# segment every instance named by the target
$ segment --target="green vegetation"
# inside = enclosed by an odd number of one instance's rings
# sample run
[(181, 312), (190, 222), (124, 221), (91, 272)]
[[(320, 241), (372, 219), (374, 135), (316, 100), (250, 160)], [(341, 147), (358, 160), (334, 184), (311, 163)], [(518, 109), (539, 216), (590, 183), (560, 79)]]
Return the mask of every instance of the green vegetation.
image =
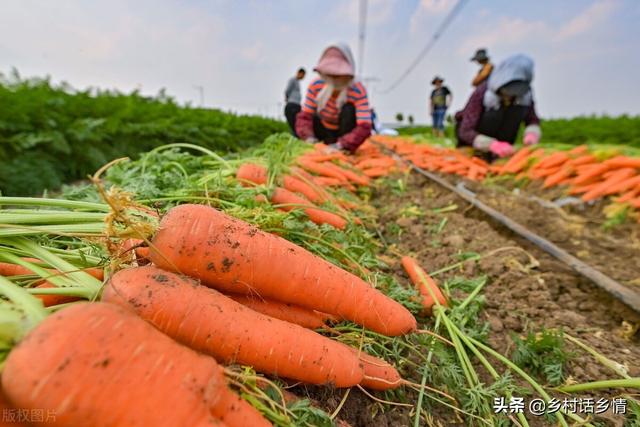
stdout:
[(144, 97), (136, 91), (129, 94), (91, 89), (81, 91), (75, 90), (66, 84), (54, 85), (47, 79), (23, 79), (15, 72), (10, 76), (0, 75), (0, 160), (4, 166), (0, 169), (0, 191), (5, 195), (31, 195), (56, 188), (64, 183), (83, 178), (111, 160), (121, 157), (133, 157), (164, 144), (179, 142), (196, 144), (211, 149), (229, 152), (250, 147), (272, 133), (286, 130), (286, 123), (264, 118), (231, 114), (216, 110), (180, 106), (162, 91), (155, 97)]

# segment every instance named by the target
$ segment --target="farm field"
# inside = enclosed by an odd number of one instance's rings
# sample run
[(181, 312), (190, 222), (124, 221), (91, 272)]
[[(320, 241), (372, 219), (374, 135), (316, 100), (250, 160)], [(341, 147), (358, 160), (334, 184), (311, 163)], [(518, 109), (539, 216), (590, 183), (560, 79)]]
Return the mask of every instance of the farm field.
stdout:
[[(640, 314), (555, 258), (510, 231), (450, 191), (409, 169), (408, 162), (437, 174), (454, 185), (462, 182), (477, 198), (610, 277), (632, 293), (640, 293), (640, 229), (637, 200), (639, 159), (619, 150), (564, 149), (522, 150), (511, 159), (491, 165), (420, 138), (372, 138), (353, 156), (329, 152), (276, 133), (246, 151), (228, 153), (188, 143), (159, 146), (133, 160), (120, 160), (103, 166), (89, 182), (65, 187), (56, 198), (2, 197), (0, 247), (2, 274), (2, 382), (6, 411), (46, 408), (61, 422), (72, 425), (91, 411), (97, 416), (116, 412), (121, 420), (144, 420), (147, 415), (116, 400), (108, 412), (96, 405), (111, 372), (126, 372), (138, 380), (130, 391), (160, 409), (168, 397), (180, 403), (172, 414), (195, 425), (296, 425), (340, 426), (451, 425), (555, 425), (634, 426), (640, 422), (637, 391), (640, 387)], [(55, 399), (59, 384), (75, 380), (68, 373), (84, 370), (92, 381), (82, 385), (90, 399), (78, 400), (74, 411)], [(162, 353), (174, 355), (176, 375), (165, 377), (170, 389), (158, 387), (141, 366), (165, 366)], [(546, 416), (509, 410), (521, 399), (526, 406), (536, 401), (551, 409)], [(77, 332), (101, 340), (74, 354), (72, 343)], [(127, 325), (131, 337), (126, 339), (99, 324)], [(180, 374), (193, 378), (201, 388), (181, 387)], [(131, 360), (124, 357), (142, 341), (148, 347)], [(580, 401), (582, 412), (569, 407), (572, 398)], [(123, 393), (116, 382), (110, 392)]]

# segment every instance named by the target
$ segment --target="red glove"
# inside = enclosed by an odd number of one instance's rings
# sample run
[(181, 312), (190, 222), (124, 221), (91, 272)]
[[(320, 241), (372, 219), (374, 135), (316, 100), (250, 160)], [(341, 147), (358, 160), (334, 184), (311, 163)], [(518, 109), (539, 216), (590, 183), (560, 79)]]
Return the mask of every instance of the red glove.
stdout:
[(490, 143), (489, 147), (489, 151), (499, 157), (508, 157), (514, 153), (514, 148), (510, 143), (502, 141), (495, 140)]
[(344, 135), (338, 139), (339, 145), (344, 149), (350, 152), (355, 152), (360, 145), (371, 135), (371, 124), (366, 122), (357, 125), (350, 133)]
[(532, 132), (526, 132), (524, 136), (523, 141), (524, 145), (530, 146), (531, 145), (537, 145), (540, 139), (540, 135), (538, 133)]
[(315, 139), (315, 136), (313, 128), (313, 117), (311, 114), (303, 112), (299, 112), (296, 117), (295, 127), (296, 133), (300, 139), (305, 141), (311, 139)]

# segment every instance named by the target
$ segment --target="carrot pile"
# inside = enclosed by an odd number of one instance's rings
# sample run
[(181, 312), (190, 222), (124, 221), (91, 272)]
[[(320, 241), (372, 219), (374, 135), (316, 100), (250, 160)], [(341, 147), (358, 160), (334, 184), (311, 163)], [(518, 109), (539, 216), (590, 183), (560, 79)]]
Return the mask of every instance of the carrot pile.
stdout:
[(614, 202), (623, 203), (640, 212), (640, 158), (620, 155), (602, 160), (594, 154), (589, 152), (587, 146), (579, 146), (567, 151), (551, 151), (540, 148), (523, 147), (507, 160), (490, 164), (480, 158), (471, 156), (460, 150), (414, 143), (409, 138), (376, 136), (364, 143), (354, 155), (348, 157), (340, 153), (325, 155), (313, 153), (305, 156), (299, 163), (307, 171), (317, 175), (311, 178), (320, 186), (342, 186), (354, 191), (354, 185), (366, 185), (338, 173), (338, 168), (370, 178), (386, 176), (403, 168), (384, 148), (391, 150), (402, 158), (425, 170), (457, 175), (473, 181), (481, 181), (490, 176), (512, 175), (519, 179), (525, 178), (542, 181), (544, 189), (563, 185), (568, 194), (579, 196), (585, 202), (611, 197)]
[[(416, 320), (407, 309), (358, 277), (284, 239), (207, 206), (186, 204), (172, 208), (164, 215), (144, 255), (135, 257), (148, 265), (124, 268), (109, 276), (97, 302), (76, 302), (43, 319), (9, 354), (2, 376), (2, 390), (15, 408), (52, 410), (56, 415), (55, 425), (82, 425), (107, 426), (132, 425), (256, 426), (269, 425), (262, 415), (228, 386), (222, 365), (235, 364), (248, 365), (260, 373), (309, 384), (343, 387), (363, 386), (374, 390), (394, 389), (405, 384), (397, 370), (389, 363), (322, 335), (313, 329), (327, 328), (330, 321), (349, 320), (379, 334), (398, 336), (417, 330)], [(30, 269), (9, 263), (0, 263), (0, 273), (10, 276), (64, 273), (49, 269)], [(141, 241), (128, 239), (121, 245), (131, 251), (141, 248)], [(321, 197), (331, 197), (328, 191), (310, 186)], [(250, 173), (242, 184), (251, 185), (253, 177), (266, 175)], [(309, 179), (302, 170), (291, 173)], [(100, 277), (101, 271), (88, 271)], [(109, 405), (101, 404), (107, 398)]]

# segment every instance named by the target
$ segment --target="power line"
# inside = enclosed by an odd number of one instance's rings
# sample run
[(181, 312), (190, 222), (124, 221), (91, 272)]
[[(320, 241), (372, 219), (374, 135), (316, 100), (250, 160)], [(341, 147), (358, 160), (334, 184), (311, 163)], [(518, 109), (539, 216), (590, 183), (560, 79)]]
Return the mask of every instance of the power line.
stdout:
[(410, 65), (404, 73), (390, 86), (385, 90), (379, 93), (385, 94), (390, 92), (396, 88), (415, 68), (420, 63), (435, 44), (449, 25), (466, 4), (467, 0), (459, 0), (450, 11), (441, 24), (413, 62)]
[(357, 66), (359, 70), (359, 75), (362, 76), (364, 75), (364, 50), (366, 34), (367, 7), (367, 0), (359, 0), (359, 34), (358, 57), (358, 62)]

